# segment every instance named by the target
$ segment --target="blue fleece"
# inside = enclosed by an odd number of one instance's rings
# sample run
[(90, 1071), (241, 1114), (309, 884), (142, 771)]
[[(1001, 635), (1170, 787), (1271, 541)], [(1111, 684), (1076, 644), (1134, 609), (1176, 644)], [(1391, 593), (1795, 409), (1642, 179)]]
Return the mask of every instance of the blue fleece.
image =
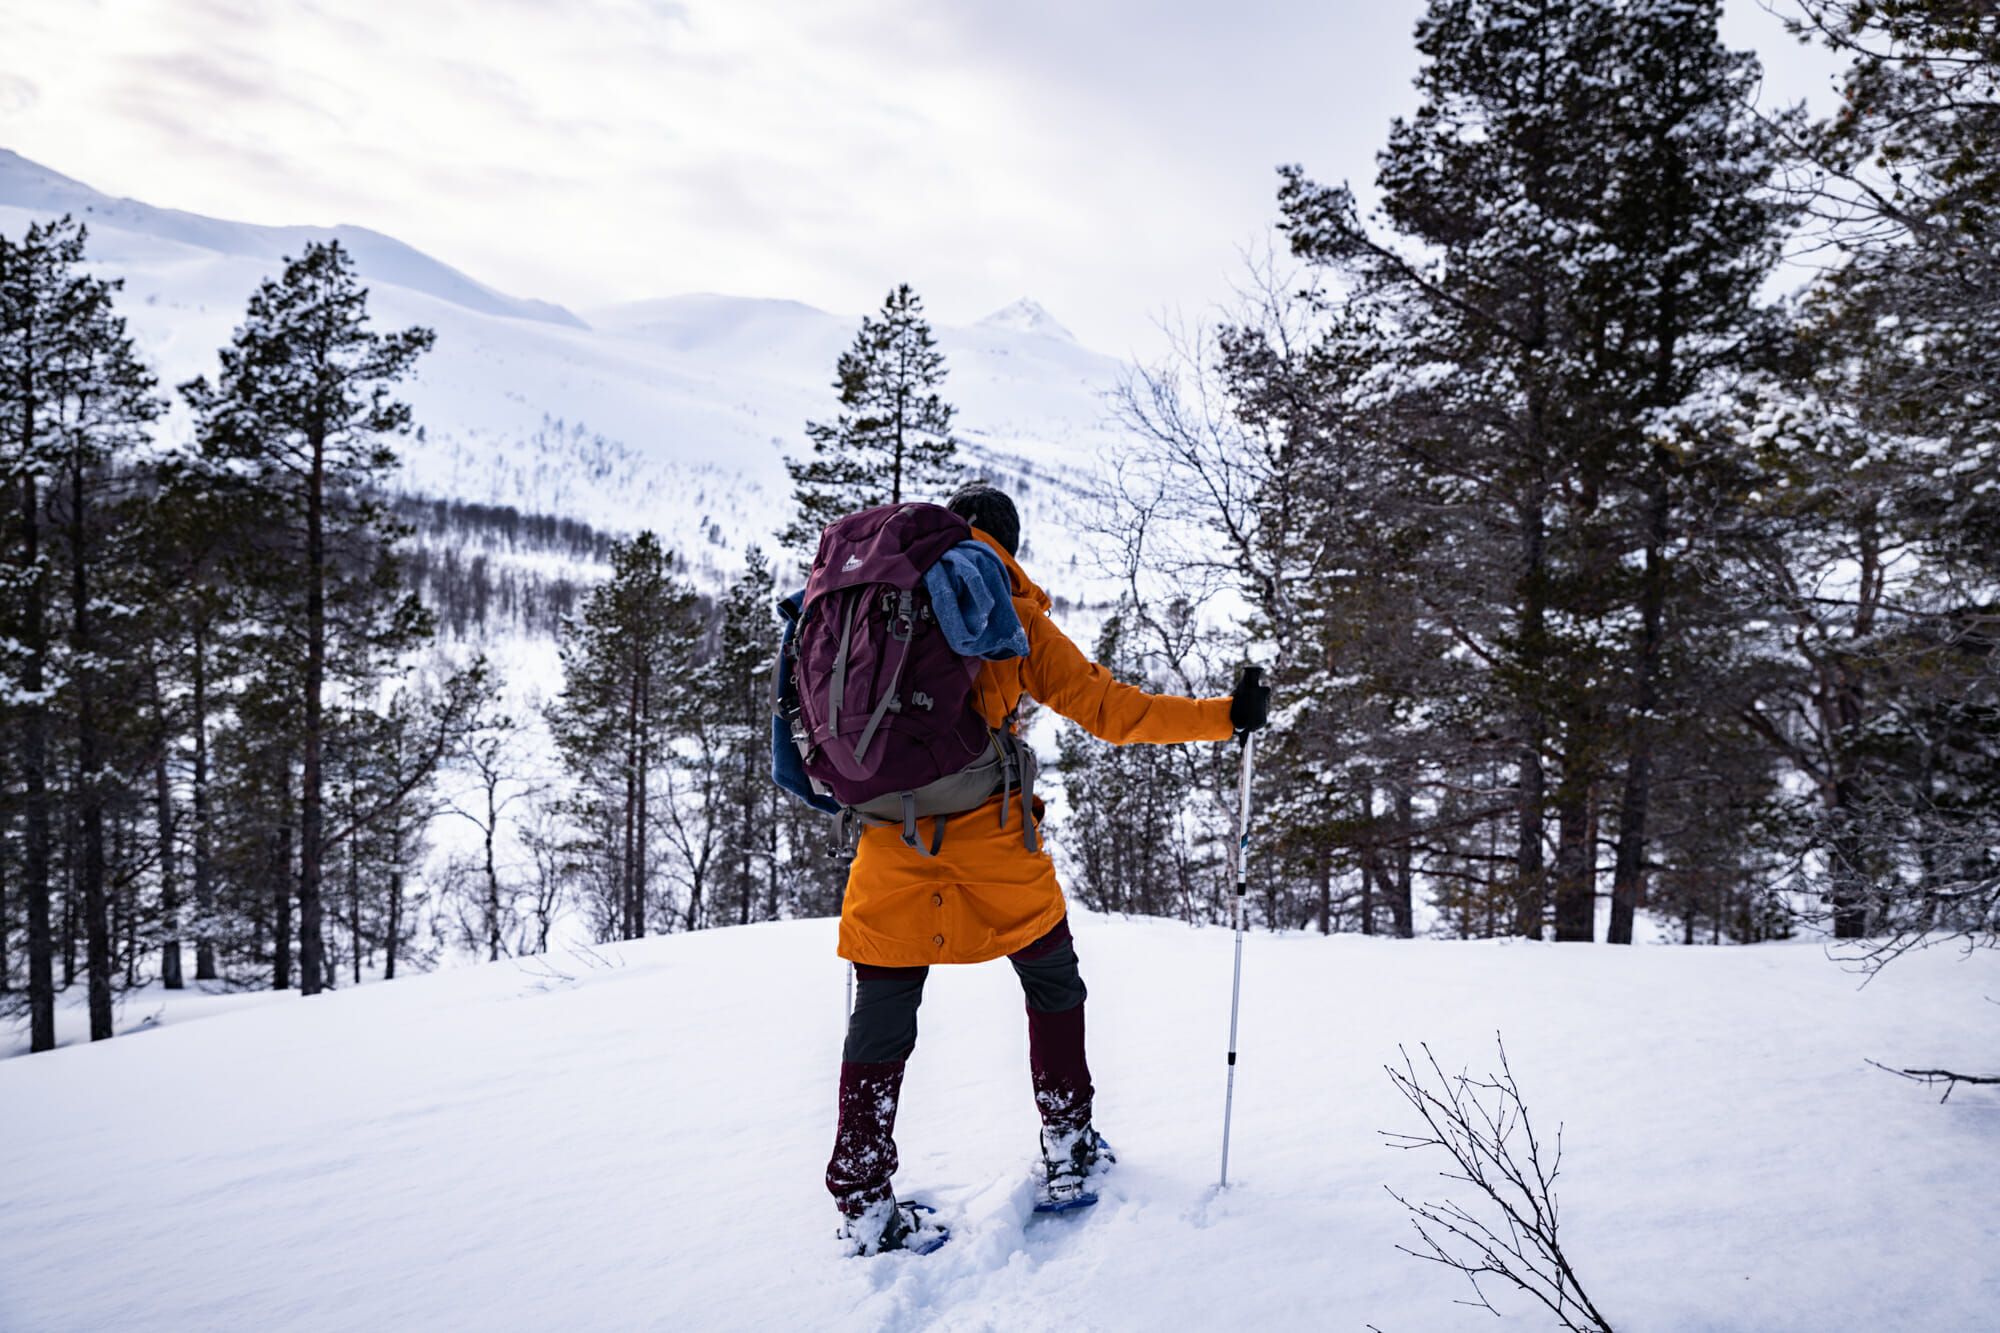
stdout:
[(923, 577), (931, 597), (934, 613), (950, 647), (961, 655), (997, 661), (1028, 655), (1029, 641), (1013, 607), (1011, 583), (1003, 562), (986, 544), (977, 541), (965, 541), (949, 549)]

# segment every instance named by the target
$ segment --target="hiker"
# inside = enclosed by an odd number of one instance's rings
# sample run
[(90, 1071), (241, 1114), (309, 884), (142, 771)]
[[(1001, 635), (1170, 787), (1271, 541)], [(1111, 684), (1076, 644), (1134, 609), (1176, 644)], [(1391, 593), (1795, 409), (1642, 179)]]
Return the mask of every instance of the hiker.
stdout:
[(1084, 985), (1052, 859), (1038, 835), (1043, 802), (1032, 796), (1034, 754), (1016, 740), (1018, 704), (1027, 695), (1110, 743), (1219, 741), (1266, 724), (1269, 688), (1241, 681), (1232, 697), (1201, 699), (1149, 694), (1089, 660), (1049, 617), (1050, 599), (1015, 562), (1021, 527), (1012, 499), (991, 485), (975, 484), (953, 493), (944, 506), (971, 524), (971, 536), (999, 557), (991, 577), (1006, 580), (995, 637), (1011, 631), (1007, 602), (1020, 625), (1014, 648), (986, 654), (971, 685), (971, 704), (1008, 765), (995, 794), (970, 811), (919, 818), (904, 792), (903, 817), (868, 817), (855, 845), (840, 921), (838, 954), (854, 964), (856, 984), (839, 1085), (839, 1125), (825, 1180), (843, 1216), (842, 1235), (853, 1253), (930, 1249), (943, 1242), (944, 1230), (924, 1218), (922, 1206), (896, 1200), (890, 1181), (898, 1163), (893, 1132), (900, 1087), (917, 1035), (916, 1016), (930, 965), (1010, 960), (1025, 992), (1034, 1096), (1041, 1115), (1045, 1174), (1037, 1209), (1054, 1212), (1094, 1202), (1089, 1176), (1111, 1156), (1092, 1122), (1092, 1086), (1085, 1055)]

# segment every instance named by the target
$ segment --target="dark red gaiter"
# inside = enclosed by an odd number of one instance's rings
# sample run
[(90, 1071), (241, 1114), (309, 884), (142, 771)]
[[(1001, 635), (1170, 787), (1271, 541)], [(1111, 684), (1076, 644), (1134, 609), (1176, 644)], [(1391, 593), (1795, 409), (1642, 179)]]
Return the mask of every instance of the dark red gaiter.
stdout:
[(858, 1215), (870, 1205), (893, 1198), (891, 1178), (898, 1164), (893, 1132), (905, 1061), (873, 1063), (844, 1062), (841, 1067), (838, 1126), (834, 1148), (826, 1171), (826, 1183), (842, 1212), (850, 1216)]
[(1071, 1009), (1051, 1013), (1028, 1009), (1031, 1066), (1036, 1100), (1045, 1128), (1064, 1133), (1083, 1129), (1091, 1120), (1093, 1090), (1085, 1056), (1084, 1006), (1080, 1003)]

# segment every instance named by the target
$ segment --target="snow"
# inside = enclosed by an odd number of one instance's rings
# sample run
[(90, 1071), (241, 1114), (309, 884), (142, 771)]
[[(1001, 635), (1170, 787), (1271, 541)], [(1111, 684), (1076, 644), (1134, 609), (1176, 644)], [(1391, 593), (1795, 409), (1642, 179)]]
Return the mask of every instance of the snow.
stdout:
[(1100, 1205), (1075, 1217), (1030, 1219), (1034, 1133), (1018, 987), (1006, 965), (934, 969), (900, 1116), (901, 1192), (934, 1202), (955, 1236), (934, 1256), (841, 1259), (820, 1177), (830, 1143), (844, 988), (829, 920), (726, 929), (439, 973), (317, 996), (151, 994), (125, 1011), (146, 1032), (2, 1063), (0, 1327), (38, 1332), (196, 1327), (833, 1330), (1274, 1328), (1489, 1329), (1456, 1276), (1396, 1252), (1411, 1232), (1385, 1184), (1414, 1199), (1468, 1198), (1426, 1155), (1386, 1148), (1378, 1132), (1412, 1127), (1381, 1068), (1421, 1040), (1450, 1068), (1491, 1069), (1497, 1029), (1542, 1132), (1564, 1125), (1562, 1238), (1594, 1298), (1620, 1330), (1986, 1330), (2000, 1296), (2000, 1094), (1962, 1087), (1950, 1100), (1865, 1066), (1865, 1059), (1990, 1069), (2000, 955), (1934, 950), (1901, 960), (1864, 989), (1814, 944), (1682, 949), (1251, 935), (1246, 950), (1231, 1188), (1216, 1190), (1231, 950), (1228, 931), (1078, 914), (1100, 1125), (1120, 1154)]
[(142, 234), (225, 255), (254, 258), (268, 263), (283, 256), (297, 257), (308, 240), (337, 238), (372, 278), (486, 313), (580, 327), (582, 321), (556, 304), (507, 296), (395, 239), (359, 226), (272, 227), (226, 221), (175, 210), (161, 209), (130, 199), (115, 199), (5, 149), (0, 149), (0, 199), (44, 219), (70, 214), (93, 230), (109, 229)]
[[(2000, 1089), (1962, 1088), (1947, 1102), (1864, 1061), (1992, 1071), (2000, 955), (1933, 950), (1900, 961), (1864, 989), (1811, 941), (1726, 950), (1252, 935), (1247, 945), (1231, 1188), (1216, 1190), (1231, 950), (1228, 931), (1077, 914), (1101, 1126), (1121, 1157), (1099, 1206), (1075, 1218), (1031, 1219), (1034, 1134), (1019, 991), (1005, 964), (934, 972), (901, 1114), (902, 1191), (936, 1204), (955, 1239), (935, 1256), (843, 1260), (820, 1177), (830, 1141), (845, 986), (826, 920), (726, 929), (415, 976), (316, 996), (147, 989), (126, 997), (117, 1040), (89, 1045), (76, 991), (63, 1003), (59, 1051), (0, 1062), (0, 1329), (361, 1328), (1121, 1329), (1378, 1327), (1389, 1333), (1489, 1328), (1459, 1278), (1396, 1252), (1413, 1234), (1389, 1193), (1476, 1204), (1431, 1158), (1386, 1147), (1380, 1133), (1414, 1127), (1381, 1068), (1425, 1042), (1448, 1068), (1490, 1071), (1498, 1031), (1540, 1127), (1564, 1126), (1563, 1239), (1595, 1299), (1620, 1330), (1990, 1330), (2000, 1303)], [(503, 295), (384, 236), (334, 228), (356, 253), (380, 327), (435, 326), (440, 345), (408, 388), (427, 438), (404, 442), (411, 490), (659, 530), (715, 582), (730, 556), (780, 522), (805, 421), (833, 416), (832, 365), (859, 321), (796, 303), (692, 293), (584, 313)], [(1033, 573), (1070, 598), (1091, 592), (1065, 571), (1087, 468), (1119, 441), (1103, 410), (1121, 371), (1027, 299), (966, 328), (938, 328), (974, 463), (1019, 489)], [(255, 228), (117, 201), (0, 151), (0, 231), (70, 208), (91, 224), (93, 261), (128, 282), (119, 306), (167, 386), (212, 367), (255, 282), (323, 229)], [(554, 688), (553, 648), (501, 635), (510, 704)], [(26, 1032), (4, 1028), (0, 1056), (24, 1053)], [(709, 521), (728, 529), (727, 548), (700, 543)], [(1542, 1318), (1495, 1288), (1502, 1309)]]
[[(770, 539), (790, 518), (791, 485), (783, 460), (808, 453), (805, 424), (836, 418), (835, 362), (858, 330), (860, 315), (838, 315), (792, 301), (690, 293), (590, 310), (586, 320), (551, 305), (499, 293), (391, 238), (353, 228), (259, 228), (117, 200), (0, 149), (0, 232), (17, 238), (30, 224), (69, 211), (90, 228), (87, 258), (98, 274), (126, 281), (116, 306), (174, 406), (162, 429), (172, 439), (189, 429), (173, 386), (216, 370), (216, 352), (243, 318), (247, 296), (310, 239), (337, 235), (353, 252), (376, 328), (430, 327), (438, 341), (398, 393), (410, 403), (426, 438), (401, 441), (403, 488), (417, 493), (561, 514), (622, 534), (649, 527), (678, 550), (693, 550), (710, 521), (726, 532), (717, 567), (740, 570), (744, 546)], [(1031, 549), (1051, 573), (1084, 548), (1071, 523), (1099, 457), (1122, 445), (1106, 401), (1124, 375), (1124, 363), (1079, 345), (1036, 303), (1026, 300), (968, 328), (932, 324), (949, 369), (944, 394), (960, 410), (954, 426), (973, 472), (1015, 484)]]
[(1036, 302), (1026, 297), (977, 321), (980, 327), (1003, 329), (1040, 335), (1070, 342), (1075, 342), (1074, 335)]

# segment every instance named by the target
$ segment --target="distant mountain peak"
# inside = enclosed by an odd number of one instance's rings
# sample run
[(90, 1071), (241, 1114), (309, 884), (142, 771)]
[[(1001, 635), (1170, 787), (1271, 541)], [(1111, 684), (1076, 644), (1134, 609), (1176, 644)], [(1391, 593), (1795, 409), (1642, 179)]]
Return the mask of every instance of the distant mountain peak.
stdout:
[(1074, 336), (1035, 301), (1025, 297), (977, 321), (980, 326), (1040, 335), (1070, 342), (1075, 342)]

